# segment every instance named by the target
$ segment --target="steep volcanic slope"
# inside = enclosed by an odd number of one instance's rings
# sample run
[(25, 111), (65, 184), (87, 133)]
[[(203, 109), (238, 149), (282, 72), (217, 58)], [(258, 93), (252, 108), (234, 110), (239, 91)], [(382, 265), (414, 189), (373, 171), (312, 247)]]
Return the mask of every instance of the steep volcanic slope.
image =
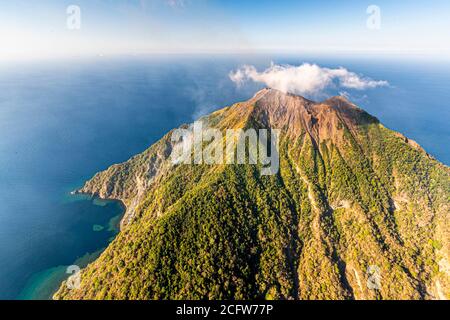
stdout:
[[(142, 154), (98, 174), (79, 191), (107, 198), (121, 199), (129, 208), (122, 223), (122, 232), (96, 261), (82, 271), (81, 289), (68, 290), (64, 283), (55, 295), (56, 299), (229, 299), (269, 298), (296, 299), (435, 299), (450, 297), (449, 254), (450, 169), (429, 156), (416, 143), (382, 126), (377, 120), (342, 97), (335, 97), (320, 103), (266, 88), (249, 100), (218, 111), (202, 119), (204, 123), (222, 130), (233, 128), (281, 128), (279, 174), (261, 177), (259, 165), (173, 165), (170, 158), (173, 147), (170, 133)], [(378, 286), (374, 289), (372, 272), (380, 274)]]

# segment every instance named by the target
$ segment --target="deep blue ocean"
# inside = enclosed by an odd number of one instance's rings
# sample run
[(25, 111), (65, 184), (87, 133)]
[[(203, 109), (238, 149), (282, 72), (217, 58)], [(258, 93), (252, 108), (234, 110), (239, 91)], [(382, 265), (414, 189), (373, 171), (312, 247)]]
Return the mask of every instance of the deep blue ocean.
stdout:
[[(116, 202), (103, 202), (83, 197), (70, 196), (69, 192), (82, 184), (95, 173), (115, 163), (121, 162), (144, 150), (171, 129), (216, 109), (250, 97), (262, 86), (251, 83), (239, 88), (229, 80), (228, 73), (243, 64), (252, 64), (261, 69), (267, 68), (271, 62), (297, 65), (307, 61), (327, 67), (342, 67), (375, 79), (389, 81), (390, 86), (362, 91), (346, 90), (354, 102), (379, 119), (385, 126), (398, 131), (415, 140), (429, 153), (445, 164), (450, 165), (450, 64), (419, 59), (384, 58), (273, 56), (173, 56), (168, 57), (124, 57), (77, 60), (10, 63), (0, 62), (0, 299), (25, 299), (48, 298), (54, 289), (65, 276), (66, 265), (87, 263), (101, 251), (117, 233), (117, 223), (122, 213), (122, 206)], [(337, 89), (326, 94), (334, 95), (342, 90)]]

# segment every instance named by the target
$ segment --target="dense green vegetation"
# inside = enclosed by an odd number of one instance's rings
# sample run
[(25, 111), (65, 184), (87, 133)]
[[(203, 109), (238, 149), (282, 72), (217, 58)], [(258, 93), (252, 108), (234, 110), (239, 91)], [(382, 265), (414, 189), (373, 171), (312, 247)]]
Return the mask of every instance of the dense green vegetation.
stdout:
[[(259, 165), (170, 165), (167, 151), (170, 147), (167, 136), (147, 151), (126, 163), (112, 167), (88, 182), (82, 191), (121, 199), (134, 210), (127, 212), (128, 219), (120, 234), (97, 260), (82, 271), (81, 289), (70, 290), (63, 284), (54, 297), (60, 299), (351, 299), (425, 299), (450, 297), (450, 284), (448, 272), (449, 228), (450, 170), (398, 134), (384, 127), (367, 114), (349, 105), (336, 108), (332, 103), (305, 110), (314, 114), (327, 108), (339, 123), (331, 133), (317, 134), (304, 124), (295, 134), (284, 130), (280, 143), (280, 172), (272, 176), (261, 176)], [(277, 125), (269, 113), (276, 107), (262, 100), (236, 105), (213, 114), (210, 119), (215, 127), (225, 128), (231, 124), (240, 127)], [(380, 288), (371, 290), (367, 285), (368, 269), (375, 265), (381, 272)], [(149, 180), (140, 187), (136, 187), (136, 177)], [(286, 111), (285, 119), (296, 119)]]

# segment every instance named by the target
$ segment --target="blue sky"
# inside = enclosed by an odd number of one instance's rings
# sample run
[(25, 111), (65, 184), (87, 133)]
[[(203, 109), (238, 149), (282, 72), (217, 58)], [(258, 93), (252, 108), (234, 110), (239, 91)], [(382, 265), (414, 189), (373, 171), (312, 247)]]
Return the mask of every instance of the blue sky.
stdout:
[[(223, 0), (72, 0), (68, 1), (54, 0), (20, 0), (10, 1), (0, 0), (0, 59), (15, 58), (36, 58), (62, 56), (76, 56), (161, 53), (225, 53), (296, 52), (329, 53), (337, 52), (354, 53), (423, 53), (448, 57), (450, 53), (450, 2), (446, 0), (422, 1), (387, 1), (383, 0), (361, 1), (327, 1), (317, 0), (313, 1)], [(81, 11), (81, 30), (71, 30), (67, 28), (67, 9), (68, 5), (77, 5)], [(365, 11), (372, 3), (380, 8), (380, 29), (369, 29), (366, 22), (370, 15)]]

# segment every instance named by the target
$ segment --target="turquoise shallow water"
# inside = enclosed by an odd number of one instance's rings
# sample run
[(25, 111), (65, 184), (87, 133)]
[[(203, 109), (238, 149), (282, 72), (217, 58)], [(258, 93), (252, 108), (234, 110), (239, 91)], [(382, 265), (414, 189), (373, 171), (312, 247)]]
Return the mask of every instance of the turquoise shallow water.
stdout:
[[(81, 215), (85, 214), (89, 217), (82, 223), (77, 226), (81, 229), (75, 231), (74, 237), (91, 236), (95, 236), (92, 242), (99, 246), (94, 252), (86, 252), (84, 255), (80, 256), (69, 265), (61, 265), (53, 267), (34, 273), (27, 281), (24, 287), (17, 297), (17, 299), (34, 300), (50, 300), (63, 281), (65, 280), (72, 274), (68, 266), (75, 266), (83, 268), (98, 258), (109, 242), (111, 242), (120, 230), (120, 221), (125, 209), (122, 204), (116, 201), (103, 200), (94, 198), (92, 199), (88, 196), (80, 195), (70, 196), (66, 199), (67, 203), (73, 203), (75, 208), (67, 207), (75, 210), (76, 202), (83, 202), (87, 209), (85, 212), (77, 212)], [(92, 233), (84, 229), (84, 225), (88, 225), (92, 223), (99, 223), (97, 224), (92, 224)]]
[(84, 268), (90, 263), (97, 259), (105, 248), (101, 248), (93, 253), (88, 253), (74, 261), (72, 265), (68, 266), (59, 266), (50, 268), (34, 274), (29, 279), (23, 289), (17, 297), (17, 299), (26, 300), (48, 300), (52, 299), (53, 294), (57, 291), (63, 281), (67, 279), (72, 274), (70, 266), (76, 266), (80, 268)]
[[(283, 64), (299, 64), (303, 62), (314, 62), (327, 67), (342, 66), (375, 79), (389, 81), (390, 86), (366, 91), (349, 91), (352, 100), (377, 117), (388, 127), (401, 132), (420, 143), (427, 151), (444, 163), (450, 164), (450, 105), (450, 66), (445, 63), (365, 58), (277, 56), (244, 56), (238, 57), (174, 56), (169, 58), (159, 57), (60, 61), (13, 64), (0, 64), (0, 204), (0, 299), (30, 298), (48, 298), (63, 278), (67, 277), (66, 267), (82, 260), (86, 264), (115, 237), (117, 231), (109, 226), (117, 224), (123, 208), (116, 202), (101, 202), (88, 198), (74, 197), (68, 194), (95, 173), (114, 163), (122, 162), (151, 145), (171, 129), (220, 107), (251, 97), (261, 86), (252, 83), (238, 88), (228, 79), (229, 72), (244, 64), (254, 64), (260, 69), (268, 67), (271, 61)], [(338, 88), (329, 90), (328, 95), (339, 94)]]

